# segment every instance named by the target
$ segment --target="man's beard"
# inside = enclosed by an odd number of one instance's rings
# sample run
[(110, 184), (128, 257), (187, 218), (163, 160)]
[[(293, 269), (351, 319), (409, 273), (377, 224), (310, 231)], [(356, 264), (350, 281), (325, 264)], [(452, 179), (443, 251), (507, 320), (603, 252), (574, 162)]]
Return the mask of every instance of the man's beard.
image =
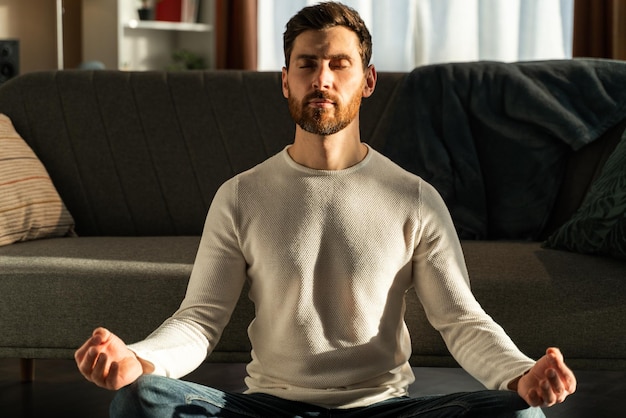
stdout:
[[(302, 101), (298, 101), (290, 95), (288, 99), (288, 104), (291, 115), (296, 124), (309, 133), (325, 136), (331, 135), (340, 131), (349, 125), (358, 115), (361, 102), (361, 93), (360, 89), (350, 100), (345, 106), (339, 103), (336, 98), (326, 92), (317, 91), (304, 97)], [(308, 106), (309, 101), (319, 99), (331, 100), (335, 105), (331, 108), (316, 108)]]

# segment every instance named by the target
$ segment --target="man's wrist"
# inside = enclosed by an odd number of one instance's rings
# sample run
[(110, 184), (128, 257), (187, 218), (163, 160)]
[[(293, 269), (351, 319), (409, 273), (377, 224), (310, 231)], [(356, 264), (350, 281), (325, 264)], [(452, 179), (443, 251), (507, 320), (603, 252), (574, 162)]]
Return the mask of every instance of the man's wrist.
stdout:
[(148, 361), (141, 358), (135, 354), (135, 355), (137, 359), (141, 365), (143, 373), (144, 374), (152, 374), (155, 370), (155, 368), (154, 364)]
[(150, 374), (154, 373), (155, 369), (156, 369), (153, 363), (140, 357), (134, 350), (129, 348), (130, 351), (141, 365), (143, 374)]
[(530, 371), (530, 369), (526, 371), (523, 374), (518, 376), (512, 380), (508, 383), (507, 388), (512, 391), (516, 391), (517, 393), (519, 382), (522, 378), (524, 376)]

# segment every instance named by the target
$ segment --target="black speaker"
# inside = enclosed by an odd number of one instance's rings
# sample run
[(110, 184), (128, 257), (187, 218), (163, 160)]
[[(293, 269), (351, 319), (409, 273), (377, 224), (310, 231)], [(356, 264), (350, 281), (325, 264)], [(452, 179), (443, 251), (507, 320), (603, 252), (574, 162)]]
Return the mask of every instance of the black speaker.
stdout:
[(9, 79), (18, 75), (19, 73), (19, 40), (0, 40), (0, 85)]

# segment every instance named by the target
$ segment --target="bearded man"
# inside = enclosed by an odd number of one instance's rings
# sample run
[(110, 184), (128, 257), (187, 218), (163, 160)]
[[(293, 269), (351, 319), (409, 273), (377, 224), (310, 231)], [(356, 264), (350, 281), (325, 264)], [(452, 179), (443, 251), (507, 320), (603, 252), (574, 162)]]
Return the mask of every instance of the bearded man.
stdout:
[[(282, 89), (297, 127), (293, 144), (254, 168), (230, 179), (219, 189), (211, 205), (186, 295), (178, 311), (143, 341), (128, 346), (108, 330), (99, 327), (75, 354), (79, 370), (89, 381), (118, 392), (111, 406), (111, 417), (398, 417), (543, 417), (540, 407), (562, 402), (575, 388), (576, 381), (557, 348), (551, 348), (537, 362), (522, 354), (503, 330), (485, 313), (472, 294), (460, 244), (445, 204), (434, 188), (415, 175), (410, 174), (361, 141), (358, 116), (361, 100), (374, 92), (377, 76), (371, 59), (371, 36), (355, 10), (334, 2), (305, 7), (289, 21), (284, 36), (285, 66), (282, 71)], [(416, 379), (409, 363), (411, 345), (404, 317), (404, 297), (407, 291), (416, 291), (433, 326), (438, 329), (458, 362), (491, 390), (410, 399), (407, 388)], [(255, 317), (249, 327), (252, 361), (247, 365), (246, 393), (231, 393), (175, 379), (195, 370), (213, 349), (229, 319), (246, 281), (251, 285), (249, 295), (255, 306)]]

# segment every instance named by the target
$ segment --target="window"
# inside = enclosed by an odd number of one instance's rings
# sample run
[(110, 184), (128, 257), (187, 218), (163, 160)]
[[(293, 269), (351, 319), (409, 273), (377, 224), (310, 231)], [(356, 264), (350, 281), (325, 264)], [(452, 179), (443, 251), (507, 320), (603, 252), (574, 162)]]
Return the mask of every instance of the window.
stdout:
[[(342, 2), (358, 10), (373, 35), (373, 62), (379, 71), (408, 71), (417, 66), (434, 63), (457, 61), (492, 60), (509, 62), (527, 60), (572, 58), (573, 0), (346, 0)], [(282, 39), (285, 23), (302, 7), (319, 2), (310, 0), (258, 0), (258, 70), (279, 70), (284, 64)]]

